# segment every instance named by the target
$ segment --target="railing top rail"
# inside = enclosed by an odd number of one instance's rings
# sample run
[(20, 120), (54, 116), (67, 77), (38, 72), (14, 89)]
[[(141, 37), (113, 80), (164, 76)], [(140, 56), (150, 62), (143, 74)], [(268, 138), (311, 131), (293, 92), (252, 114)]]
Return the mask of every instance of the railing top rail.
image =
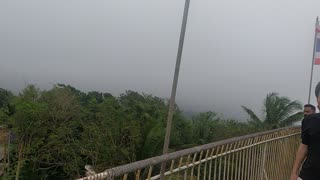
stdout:
[(291, 127), (281, 128), (252, 134), (236, 137), (211, 143), (194, 147), (162, 155), (139, 161), (124, 165), (105, 170), (104, 172), (97, 174), (93, 176), (83, 178), (80, 180), (92, 179), (99, 178), (97, 177), (117, 176), (131, 172), (132, 172), (138, 169), (142, 169), (146, 167), (151, 166), (176, 159), (180, 157), (199, 152), (204, 151), (227, 144), (233, 143), (239, 141), (247, 140), (248, 139), (257, 137), (285, 130), (292, 130), (300, 128), (300, 126), (293, 126)]

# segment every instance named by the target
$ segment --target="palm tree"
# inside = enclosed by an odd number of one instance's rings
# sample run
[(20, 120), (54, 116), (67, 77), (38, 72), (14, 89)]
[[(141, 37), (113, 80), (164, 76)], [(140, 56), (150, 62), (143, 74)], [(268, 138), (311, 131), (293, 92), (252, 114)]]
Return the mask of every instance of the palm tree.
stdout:
[(300, 121), (303, 118), (302, 105), (300, 102), (296, 101), (292, 101), (288, 98), (286, 97), (280, 96), (276, 93), (271, 93), (266, 96), (264, 102), (262, 114), (262, 118), (260, 118), (250, 109), (244, 106), (242, 106), (242, 107), (247, 114), (248, 114), (250, 118), (249, 123), (253, 125), (260, 130), (262, 130), (273, 129), (292, 125), (296, 122)]

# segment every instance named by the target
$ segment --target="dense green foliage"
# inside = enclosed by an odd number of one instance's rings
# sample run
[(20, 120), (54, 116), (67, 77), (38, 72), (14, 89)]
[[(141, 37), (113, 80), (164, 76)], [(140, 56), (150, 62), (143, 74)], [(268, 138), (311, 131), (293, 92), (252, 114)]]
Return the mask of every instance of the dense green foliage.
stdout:
[[(88, 164), (93, 166), (95, 170), (99, 172), (108, 168), (161, 154), (163, 144), (168, 106), (167, 100), (152, 96), (131, 91), (127, 91), (116, 98), (108, 93), (92, 92), (84, 93), (69, 85), (58, 84), (49, 90), (43, 91), (32, 85), (27, 86), (19, 95), (14, 95), (9, 91), (0, 88), (0, 125), (8, 128), (14, 137), (11, 146), (10, 167), (6, 173), (6, 179), (73, 179), (84, 175), (84, 166)], [(257, 131), (260, 126), (267, 126), (263, 129), (279, 127), (290, 118), (289, 113), (295, 109), (291, 109), (286, 112), (269, 109), (275, 102), (271, 99), (271, 102), (266, 102), (267, 119), (263, 121), (256, 118), (247, 123), (224, 119), (213, 112), (205, 112), (197, 114), (190, 119), (186, 118), (177, 106), (174, 116), (170, 147), (170, 151), (178, 150), (227, 138), (251, 133)], [(286, 109), (291, 102), (284, 98), (277, 107)], [(275, 126), (273, 118), (282, 118)], [(275, 116), (276, 112), (284, 115)], [(246, 112), (253, 112), (246, 108)], [(293, 103), (293, 107), (299, 107)], [(279, 96), (271, 95), (272, 98)]]

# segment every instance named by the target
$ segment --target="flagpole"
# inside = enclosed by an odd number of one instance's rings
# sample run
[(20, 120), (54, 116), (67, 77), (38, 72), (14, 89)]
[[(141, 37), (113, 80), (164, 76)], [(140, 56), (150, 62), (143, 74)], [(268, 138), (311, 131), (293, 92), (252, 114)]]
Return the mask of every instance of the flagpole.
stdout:
[(314, 41), (313, 54), (312, 58), (311, 73), (310, 78), (309, 91), (308, 100), (308, 104), (310, 104), (311, 91), (312, 85), (313, 75), (314, 65), (315, 53), (315, 49), (317, 45), (317, 40), (316, 42), (317, 36), (317, 28), (319, 25), (319, 19), (317, 16), (316, 20), (315, 29)]
[[(170, 142), (170, 138), (172, 123), (173, 115), (175, 107), (175, 100), (176, 92), (178, 81), (180, 67), (184, 42), (184, 40), (186, 29), (187, 22), (189, 9), (190, 1), (191, 0), (185, 0), (184, 12), (182, 22), (180, 36), (176, 61), (174, 76), (172, 87), (171, 96), (169, 102), (169, 108), (167, 120), (166, 134), (165, 137), (163, 149), (163, 154), (167, 154)], [(161, 164), (160, 180), (164, 180), (164, 176), (166, 168), (166, 162), (165, 162)]]

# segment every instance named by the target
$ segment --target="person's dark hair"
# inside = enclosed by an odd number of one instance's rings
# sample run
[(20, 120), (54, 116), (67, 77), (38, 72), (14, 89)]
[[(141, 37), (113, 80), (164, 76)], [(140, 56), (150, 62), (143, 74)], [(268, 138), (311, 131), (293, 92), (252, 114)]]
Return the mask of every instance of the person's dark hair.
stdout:
[(320, 96), (320, 83), (319, 81), (315, 89), (315, 94), (317, 98)]
[(315, 105), (314, 107), (312, 104), (307, 104), (303, 106), (306, 107), (304, 108), (309, 107), (314, 111), (316, 111)]

